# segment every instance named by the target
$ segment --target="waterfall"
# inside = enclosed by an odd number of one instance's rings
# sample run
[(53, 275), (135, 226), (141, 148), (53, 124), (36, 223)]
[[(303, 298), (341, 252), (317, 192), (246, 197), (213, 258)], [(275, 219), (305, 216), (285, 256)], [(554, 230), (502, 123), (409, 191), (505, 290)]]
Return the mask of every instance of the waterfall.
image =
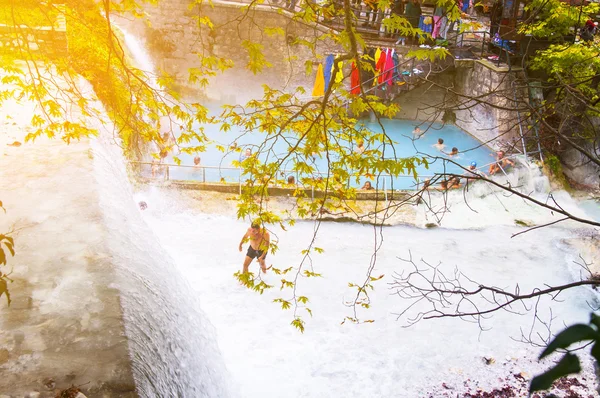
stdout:
[[(215, 331), (200, 306), (187, 281), (183, 279), (170, 257), (162, 248), (155, 235), (151, 232), (142, 218), (127, 178), (125, 163), (118, 147), (110, 142), (109, 137), (100, 137), (93, 143), (94, 159), (94, 172), (100, 188), (101, 206), (105, 223), (110, 233), (107, 240), (119, 280), (117, 287), (121, 293), (121, 303), (124, 314), (124, 320), (138, 393), (143, 397), (228, 397), (225, 380), (227, 373), (215, 340)], [(198, 262), (207, 260), (199, 257)]]
[[(139, 395), (144, 397), (228, 397), (230, 393), (227, 384), (227, 371), (216, 342), (215, 331), (189, 285), (142, 218), (127, 177), (126, 166), (120, 147), (114, 144), (112, 134), (100, 126), (101, 136), (92, 143), (94, 158), (94, 173), (100, 188), (100, 202), (106, 226), (110, 232), (106, 239), (117, 273), (125, 329), (128, 341), (134, 376)], [(148, 67), (149, 60), (133, 37), (125, 33), (128, 48)], [(202, 262), (208, 259), (199, 257), (197, 261)]]

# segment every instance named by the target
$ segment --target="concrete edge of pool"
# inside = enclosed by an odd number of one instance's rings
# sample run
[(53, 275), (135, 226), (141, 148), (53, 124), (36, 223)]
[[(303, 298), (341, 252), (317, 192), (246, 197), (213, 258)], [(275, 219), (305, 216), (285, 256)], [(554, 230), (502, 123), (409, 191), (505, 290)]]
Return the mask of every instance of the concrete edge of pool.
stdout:
[[(228, 182), (204, 182), (185, 180), (162, 180), (140, 177), (133, 177), (137, 183), (147, 185), (154, 185), (189, 190), (211, 191), (215, 192), (235, 194), (240, 194), (240, 190), (245, 188), (238, 183)], [(359, 200), (402, 200), (407, 199), (416, 194), (416, 190), (384, 190), (362, 191), (357, 189), (354, 197), (348, 197), (344, 199)], [(325, 192), (320, 190), (313, 190), (309, 188), (276, 186), (270, 185), (268, 188), (269, 196), (278, 196), (285, 197), (292, 196), (297, 190), (303, 191), (307, 198), (321, 198), (325, 197)], [(339, 197), (334, 190), (328, 192), (328, 196)]]

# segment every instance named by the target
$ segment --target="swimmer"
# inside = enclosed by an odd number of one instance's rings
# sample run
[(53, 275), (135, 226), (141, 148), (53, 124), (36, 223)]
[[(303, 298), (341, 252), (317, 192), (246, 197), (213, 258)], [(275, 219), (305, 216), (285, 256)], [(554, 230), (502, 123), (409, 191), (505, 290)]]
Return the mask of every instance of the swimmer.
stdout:
[(461, 186), (461, 181), (459, 177), (457, 176), (453, 176), (448, 180), (447, 184), (447, 188), (450, 189), (460, 188)]
[(512, 160), (505, 157), (505, 151), (501, 150), (500, 150), (496, 152), (496, 162), (490, 165), (489, 172), (490, 175), (492, 175), (499, 171), (509, 167), (510, 166), (514, 166), (515, 162)]
[(455, 156), (459, 154), (459, 152), (457, 148), (458, 147), (453, 147), (450, 153), (447, 154), (450, 156)]
[(433, 147), (434, 147), (440, 151), (444, 151), (443, 150), (445, 147), (444, 140), (441, 138), (439, 138), (436, 144), (433, 145)]
[(473, 161), (469, 164), (468, 170), (463, 175), (466, 179), (466, 184), (468, 189), (469, 183), (472, 181), (470, 180), (474, 180), (478, 179), (484, 175), (480, 170), (477, 170), (477, 162)]
[(477, 178), (477, 176), (481, 176), (482, 175), (481, 171), (477, 170), (477, 163), (476, 161), (472, 161), (469, 166), (468, 169), (469, 170), (462, 175), (468, 178)]
[(252, 150), (250, 148), (246, 148), (242, 157), (243, 159), (244, 160), (250, 158), (252, 155)]
[(357, 142), (357, 146), (355, 150), (355, 152), (360, 154), (364, 153), (365, 149), (364, 145), (364, 141), (362, 140), (358, 140)]
[(242, 252), (244, 243), (248, 241), (250, 242), (243, 265), (243, 274), (248, 274), (248, 268), (253, 259), (256, 258), (263, 273), (266, 273), (267, 269), (265, 262), (265, 260), (270, 244), (270, 236), (266, 229), (261, 228), (259, 224), (254, 222), (242, 238), (239, 245), (239, 251)]
[(364, 190), (373, 190), (374, 188), (373, 189), (372, 185), (370, 181), (366, 181), (361, 189)]

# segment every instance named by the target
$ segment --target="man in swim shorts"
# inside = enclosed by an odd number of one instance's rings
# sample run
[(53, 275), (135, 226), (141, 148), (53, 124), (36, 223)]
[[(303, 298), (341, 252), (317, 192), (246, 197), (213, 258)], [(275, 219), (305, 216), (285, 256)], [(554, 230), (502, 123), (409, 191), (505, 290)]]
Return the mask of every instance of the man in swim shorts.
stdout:
[(248, 268), (253, 259), (256, 258), (263, 273), (266, 273), (267, 269), (265, 262), (265, 260), (270, 244), (270, 236), (268, 232), (257, 223), (253, 223), (242, 238), (242, 239), (239, 245), (239, 251), (242, 252), (244, 242), (249, 241), (250, 245), (249, 245), (243, 265), (243, 272), (244, 274), (248, 273)]

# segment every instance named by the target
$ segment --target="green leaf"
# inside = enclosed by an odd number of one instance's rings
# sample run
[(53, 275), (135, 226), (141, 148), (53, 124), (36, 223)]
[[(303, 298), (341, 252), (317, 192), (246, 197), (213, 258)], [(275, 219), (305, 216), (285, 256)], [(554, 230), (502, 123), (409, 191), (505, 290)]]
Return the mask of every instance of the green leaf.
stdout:
[(304, 333), (305, 328), (304, 325), (304, 321), (300, 318), (296, 317), (291, 323), (291, 325), (292, 325), (296, 328), (302, 333)]
[(565, 349), (575, 343), (588, 340), (597, 340), (600, 336), (594, 329), (587, 325), (581, 324), (578, 324), (571, 326), (559, 333), (540, 355), (539, 359), (541, 359), (552, 353), (558, 349)]
[(542, 374), (533, 378), (530, 385), (529, 391), (532, 392), (549, 389), (555, 381), (565, 376), (573, 373), (577, 373), (581, 371), (579, 360), (576, 356), (570, 353), (566, 353), (563, 357), (554, 367)]
[(273, 302), (280, 303), (281, 303), (282, 309), (285, 310), (291, 308), (291, 303), (288, 301), (284, 300), (280, 298), (276, 299), (274, 299)]

